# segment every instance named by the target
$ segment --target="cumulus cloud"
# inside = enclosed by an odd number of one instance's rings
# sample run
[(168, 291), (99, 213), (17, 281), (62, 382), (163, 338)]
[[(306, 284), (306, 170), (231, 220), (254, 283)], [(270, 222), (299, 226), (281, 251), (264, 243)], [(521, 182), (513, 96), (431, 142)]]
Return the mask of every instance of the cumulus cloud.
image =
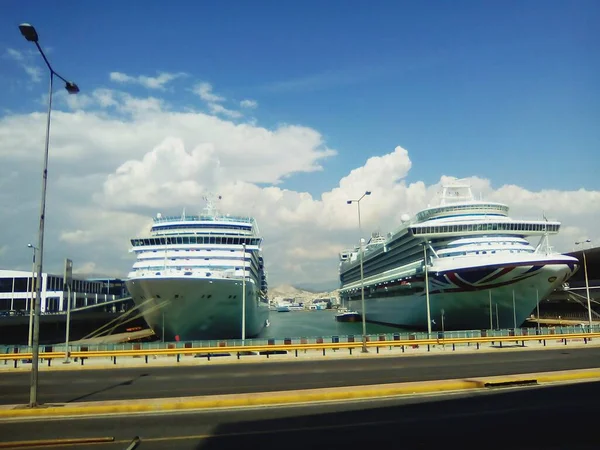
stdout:
[(185, 73), (170, 73), (162, 72), (154, 77), (142, 75), (137, 76), (133, 76), (120, 72), (111, 72), (109, 76), (111, 81), (124, 84), (126, 83), (137, 84), (150, 89), (164, 90), (166, 85), (176, 79), (185, 76)]
[[(389, 232), (399, 227), (401, 214), (413, 215), (433, 201), (442, 184), (452, 175), (440, 174), (439, 183), (407, 182), (412, 165), (408, 149), (398, 146), (366, 159), (340, 178), (335, 187), (316, 195), (284, 188), (284, 180), (293, 174), (321, 171), (323, 159), (335, 157), (337, 151), (330, 149), (319, 131), (295, 123), (269, 128), (241, 120), (234, 122), (222, 114), (179, 109), (156, 97), (136, 97), (118, 90), (100, 89), (88, 93), (76, 106), (57, 96), (57, 108), (53, 113), (49, 178), (45, 267), (60, 273), (65, 257), (73, 259), (77, 271), (96, 275), (125, 276), (134, 262), (129, 250), (129, 239), (148, 232), (154, 214), (198, 213), (204, 206), (202, 198), (209, 190), (222, 196), (219, 206), (223, 213), (251, 215), (257, 218), (264, 240), (265, 259), (271, 284), (337, 282), (338, 251), (359, 244), (357, 207), (346, 203), (368, 190), (373, 193), (361, 203), (362, 236), (368, 236), (372, 231)], [(0, 208), (5, 242), (0, 249), (0, 267), (28, 269), (31, 255), (25, 244), (36, 241), (39, 198), (39, 180), (44, 135), (45, 112), (0, 116), (0, 157), (3, 162), (1, 183), (10, 183), (12, 195), (0, 195)], [(541, 219), (543, 215), (563, 221), (563, 230), (550, 240), (558, 251), (571, 251), (574, 241), (585, 237), (600, 242), (596, 224), (600, 218), (600, 192), (581, 190), (566, 191), (546, 190), (534, 192), (515, 185), (495, 186), (491, 180), (475, 176), (468, 178), (475, 194), (511, 205), (511, 216)], [(208, 85), (195, 86), (202, 101), (220, 105), (226, 101)]]

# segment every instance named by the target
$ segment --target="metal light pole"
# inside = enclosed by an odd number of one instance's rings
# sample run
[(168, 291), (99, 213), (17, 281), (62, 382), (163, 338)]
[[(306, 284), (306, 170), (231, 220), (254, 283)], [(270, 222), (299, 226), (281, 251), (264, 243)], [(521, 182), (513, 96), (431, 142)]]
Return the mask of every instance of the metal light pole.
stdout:
[(589, 324), (590, 334), (592, 331), (592, 325), (593, 327), (592, 317), (591, 302), (589, 290), (589, 286), (587, 268), (587, 264), (585, 250), (583, 247), (583, 244), (587, 243), (591, 243), (591, 239), (585, 239), (587, 240), (575, 242), (575, 246), (576, 245), (582, 244), (582, 252), (583, 257), (584, 271), (586, 290), (587, 303), (588, 313)]
[(432, 331), (431, 322), (430, 299), (429, 290), (428, 270), (427, 253), (427, 243), (425, 242), (423, 243), (424, 257), (424, 272), (425, 282), (426, 300), (427, 318), (428, 340), (431, 336)]
[(513, 289), (512, 294), (513, 312), (513, 329), (516, 330), (517, 321), (516, 320), (516, 307), (515, 296), (515, 292)]
[(31, 348), (32, 346), (32, 339), (33, 321), (34, 315), (33, 310), (34, 312), (35, 282), (35, 273), (36, 255), (37, 247), (36, 247), (30, 243), (27, 246), (33, 250), (32, 267), (31, 292), (31, 299), (29, 305), (29, 318), (28, 341), (28, 347)]
[(246, 329), (246, 282), (245, 284), (246, 276), (246, 265), (245, 261), (246, 257), (246, 245), (247, 244), (243, 243), (243, 267), (242, 290), (242, 345), (245, 345)]
[(540, 321), (539, 302), (539, 291), (540, 290), (536, 289), (536, 307), (537, 325), (537, 329), (539, 335), (540, 333)]
[(42, 178), (42, 189), (37, 251), (39, 252), (37, 260), (37, 272), (36, 295), (34, 307), (33, 333), (32, 340), (32, 365), (30, 387), (30, 399), (29, 406), (34, 407), (38, 406), (37, 396), (39, 360), (39, 324), (41, 304), (42, 284), (43, 254), (46, 196), (48, 159), (50, 124), (52, 101), (53, 78), (56, 76), (65, 82), (65, 87), (69, 94), (76, 94), (79, 90), (78, 86), (74, 83), (67, 80), (54, 71), (39, 44), (39, 37), (34, 27), (27, 23), (19, 24), (20, 31), (27, 41), (34, 43), (44, 60), (50, 72), (48, 100), (48, 110), (47, 114), (44, 159)]
[[(360, 241), (360, 247), (359, 251), (360, 267), (361, 293), (362, 322), (362, 353), (368, 353), (366, 342), (366, 314), (364, 294), (364, 283), (363, 260), (363, 239), (361, 236)], [(359, 231), (362, 237), (361, 217), (360, 212), (360, 201), (366, 196), (371, 195), (371, 191), (367, 191), (357, 200), (348, 200), (347, 204), (357, 203), (358, 211), (358, 215)]]
[(70, 363), (70, 347), (69, 343), (70, 335), (70, 325), (71, 303), (72, 270), (73, 264), (70, 259), (66, 259), (65, 264), (65, 268), (63, 282), (64, 286), (66, 286), (67, 290), (67, 314), (66, 321), (65, 344), (65, 357), (64, 364)]
[(489, 295), (489, 304), (490, 322), (490, 331), (494, 330), (493, 329), (493, 319), (492, 300), (492, 294), (491, 289), (488, 291)]

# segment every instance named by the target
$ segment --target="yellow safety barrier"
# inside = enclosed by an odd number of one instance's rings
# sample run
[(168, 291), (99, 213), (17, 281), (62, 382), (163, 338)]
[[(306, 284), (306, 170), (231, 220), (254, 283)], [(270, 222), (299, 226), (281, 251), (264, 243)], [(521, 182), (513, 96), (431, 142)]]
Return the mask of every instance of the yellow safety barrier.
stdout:
[[(289, 351), (314, 350), (325, 350), (354, 349), (362, 347), (362, 341), (356, 342), (317, 343), (297, 344), (259, 345), (185, 348), (143, 349), (137, 350), (71, 351), (70, 358), (108, 358), (154, 356), (179, 356), (189, 354), (197, 354), (211, 355), (224, 353)], [(583, 340), (600, 339), (600, 333), (572, 333), (565, 334), (527, 335), (474, 337), (466, 338), (444, 338), (389, 340), (382, 341), (376, 340), (366, 342), (367, 347), (400, 347), (442, 345), (478, 344), (497, 342), (501, 344), (505, 342), (517, 342), (555, 340), (567, 342), (569, 340)], [(0, 354), (0, 361), (13, 361), (31, 359), (33, 354), (29, 353), (10, 353)], [(50, 360), (60, 358), (65, 358), (65, 351), (61, 352), (40, 352), (39, 359)]]

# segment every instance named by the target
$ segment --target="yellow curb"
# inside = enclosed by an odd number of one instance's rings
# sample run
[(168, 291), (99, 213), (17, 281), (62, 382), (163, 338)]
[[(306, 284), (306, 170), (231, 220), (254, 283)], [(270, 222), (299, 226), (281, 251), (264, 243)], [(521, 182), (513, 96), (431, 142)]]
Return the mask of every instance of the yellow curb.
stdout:
[(7, 448), (23, 448), (40, 447), (64, 445), (110, 443), (115, 441), (115, 437), (99, 437), (93, 438), (76, 438), (54, 439), (38, 440), (20, 441), (4, 442), (0, 443), (0, 449)]
[(58, 405), (29, 409), (21, 406), (0, 407), (0, 418), (89, 415), (176, 411), (198, 409), (276, 405), (309, 402), (349, 400), (416, 394), (473, 389), (482, 389), (496, 385), (517, 384), (521, 382), (546, 383), (565, 381), (600, 379), (600, 369), (583, 369), (579, 370), (475, 378), (462, 380), (448, 380), (417, 382), (395, 383), (372, 386), (358, 386), (260, 393), (216, 395), (212, 396), (159, 399), (129, 400)]
[(444, 391), (479, 388), (484, 387), (480, 381), (458, 380), (449, 380), (447, 381), (400, 383), (374, 387), (366, 386), (315, 389), (298, 391), (284, 391), (268, 393), (242, 394), (234, 394), (176, 399), (150, 399), (138, 401), (126, 401), (104, 402), (100, 405), (78, 406), (72, 406), (68, 405), (60, 406), (55, 405), (33, 409), (28, 409), (21, 407), (0, 410), (0, 418), (30, 417), (102, 414), (153, 412), (216, 408), (270, 405), (322, 401), (345, 400)]

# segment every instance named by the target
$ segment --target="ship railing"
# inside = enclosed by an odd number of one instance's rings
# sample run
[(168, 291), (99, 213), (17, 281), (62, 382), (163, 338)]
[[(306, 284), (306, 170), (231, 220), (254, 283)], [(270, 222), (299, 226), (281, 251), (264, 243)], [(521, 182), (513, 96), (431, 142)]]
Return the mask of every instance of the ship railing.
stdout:
[[(113, 364), (117, 364), (117, 359), (123, 357), (145, 357), (147, 364), (149, 357), (157, 357), (176, 356), (178, 361), (181, 356), (208, 357), (227, 356), (237, 353), (238, 359), (241, 352), (267, 355), (271, 352), (295, 352), (312, 350), (333, 351), (358, 349), (362, 346), (362, 335), (330, 335), (324, 336), (247, 339), (213, 340), (166, 342), (160, 342), (72, 345), (70, 352), (71, 358), (79, 358), (83, 365), (86, 358), (109, 358)], [(428, 351), (433, 346), (438, 345), (449, 346), (454, 350), (456, 346), (472, 346), (478, 349), (485, 344), (501, 348), (503, 344), (525, 346), (525, 342), (538, 341), (545, 346), (548, 340), (564, 343), (579, 341), (587, 343), (593, 339), (600, 339), (600, 325), (594, 325), (590, 331), (588, 326), (551, 327), (539, 329), (533, 328), (524, 328), (495, 330), (433, 331), (430, 336), (425, 332), (412, 332), (380, 333), (367, 335), (367, 346), (375, 348), (378, 353), (380, 348), (402, 347), (402, 351), (411, 348), (426, 347)], [(0, 349), (0, 359), (6, 364), (13, 362), (15, 367), (31, 359), (31, 347), (19, 345), (2, 345)], [(40, 358), (50, 364), (53, 359), (65, 357), (64, 344), (41, 345)]]
[(245, 216), (223, 216), (219, 215), (215, 216), (203, 215), (187, 215), (185, 216), (168, 216), (166, 217), (154, 218), (154, 223), (176, 222), (189, 221), (203, 221), (226, 222), (238, 222), (249, 223), (254, 224), (255, 220), (253, 217)]

